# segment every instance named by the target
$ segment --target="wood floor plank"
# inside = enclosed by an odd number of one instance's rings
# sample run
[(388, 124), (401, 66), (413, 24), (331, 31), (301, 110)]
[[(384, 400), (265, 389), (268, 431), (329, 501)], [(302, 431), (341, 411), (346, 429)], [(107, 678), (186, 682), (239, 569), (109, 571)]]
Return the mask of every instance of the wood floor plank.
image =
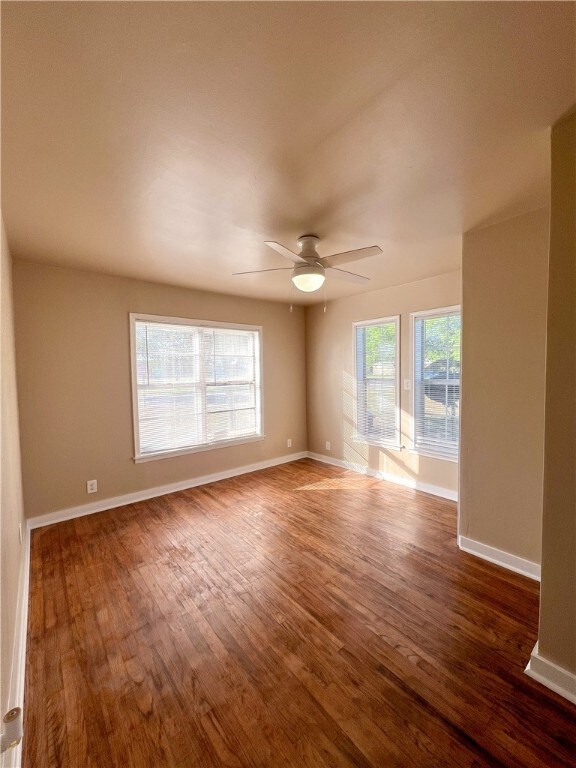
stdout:
[(456, 507), (450, 502), (308, 460), (303, 460), (36, 530), (32, 534), (24, 744), (25, 768), (164, 768), (325, 768), (412, 768), (565, 768), (576, 765), (576, 707), (522, 674), (538, 632), (538, 585), (456, 549)]

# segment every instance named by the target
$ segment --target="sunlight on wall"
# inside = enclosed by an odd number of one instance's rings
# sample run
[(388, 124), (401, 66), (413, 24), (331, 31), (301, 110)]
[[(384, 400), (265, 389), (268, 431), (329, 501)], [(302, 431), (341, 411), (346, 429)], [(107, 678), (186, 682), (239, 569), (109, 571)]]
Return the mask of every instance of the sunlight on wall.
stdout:
[(342, 408), (343, 419), (342, 429), (343, 443), (343, 461), (366, 468), (369, 466), (369, 448), (368, 444), (355, 440), (355, 379), (347, 372), (343, 370), (342, 374), (343, 410)]

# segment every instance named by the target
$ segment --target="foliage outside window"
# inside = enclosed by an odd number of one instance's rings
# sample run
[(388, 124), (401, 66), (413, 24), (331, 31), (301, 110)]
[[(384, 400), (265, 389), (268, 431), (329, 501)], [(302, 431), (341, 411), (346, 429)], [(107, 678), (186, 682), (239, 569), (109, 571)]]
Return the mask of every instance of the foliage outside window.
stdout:
[(457, 457), (459, 441), (460, 377), (461, 360), (460, 355), (461, 317), (459, 310), (449, 310), (432, 314), (426, 313), (414, 316), (414, 441), (416, 449), (423, 449), (441, 456)]
[(215, 446), (228, 442), (254, 438), (261, 435), (260, 330), (247, 326), (226, 326), (175, 319), (132, 315), (132, 328), (134, 408), (136, 459)]
[(355, 324), (356, 372), (356, 430), (357, 436), (370, 442), (389, 444), (399, 444), (398, 363), (398, 317)]

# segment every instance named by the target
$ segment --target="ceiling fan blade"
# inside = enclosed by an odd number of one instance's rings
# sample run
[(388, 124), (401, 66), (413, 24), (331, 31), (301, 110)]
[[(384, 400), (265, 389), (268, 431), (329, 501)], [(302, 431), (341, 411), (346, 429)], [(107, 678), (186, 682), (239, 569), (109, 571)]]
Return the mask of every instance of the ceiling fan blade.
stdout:
[(334, 267), (340, 264), (348, 263), (371, 256), (381, 254), (382, 250), (379, 246), (375, 245), (367, 247), (339, 253), (329, 256), (321, 258), (320, 261), (324, 266)]
[(289, 259), (295, 263), (304, 262), (306, 261), (297, 254), (294, 253), (284, 246), (274, 241), (265, 241), (265, 244), (276, 251), (284, 257)]
[(235, 273), (231, 273), (234, 275), (238, 275), (255, 274), (268, 272), (279, 271), (286, 271), (284, 270), (292, 271), (292, 267), (285, 267), (283, 268), (275, 268), (259, 270), (248, 271)]
[(351, 282), (365, 284), (363, 283), (369, 282), (370, 278), (333, 267), (326, 267), (326, 273), (338, 278)]

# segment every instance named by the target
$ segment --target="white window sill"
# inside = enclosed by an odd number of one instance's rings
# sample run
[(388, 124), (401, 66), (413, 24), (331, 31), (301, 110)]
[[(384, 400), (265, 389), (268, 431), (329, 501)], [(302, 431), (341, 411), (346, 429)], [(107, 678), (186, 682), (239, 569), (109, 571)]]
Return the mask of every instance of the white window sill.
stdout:
[(353, 437), (354, 442), (365, 444), (396, 451), (402, 451), (405, 447), (401, 444), (394, 442), (390, 442), (380, 441), (370, 438), (366, 437), (362, 435), (355, 434)]
[(422, 447), (415, 448), (409, 448), (408, 452), (415, 455), (447, 461), (454, 463), (459, 463), (459, 457), (460, 456), (446, 453), (437, 452), (433, 450)]
[(189, 454), (255, 442), (261, 441), (265, 439), (266, 435), (254, 435), (254, 436), (239, 438), (231, 440), (219, 441), (207, 444), (167, 451), (136, 455), (133, 459), (134, 463), (142, 463), (150, 461), (165, 459)]

